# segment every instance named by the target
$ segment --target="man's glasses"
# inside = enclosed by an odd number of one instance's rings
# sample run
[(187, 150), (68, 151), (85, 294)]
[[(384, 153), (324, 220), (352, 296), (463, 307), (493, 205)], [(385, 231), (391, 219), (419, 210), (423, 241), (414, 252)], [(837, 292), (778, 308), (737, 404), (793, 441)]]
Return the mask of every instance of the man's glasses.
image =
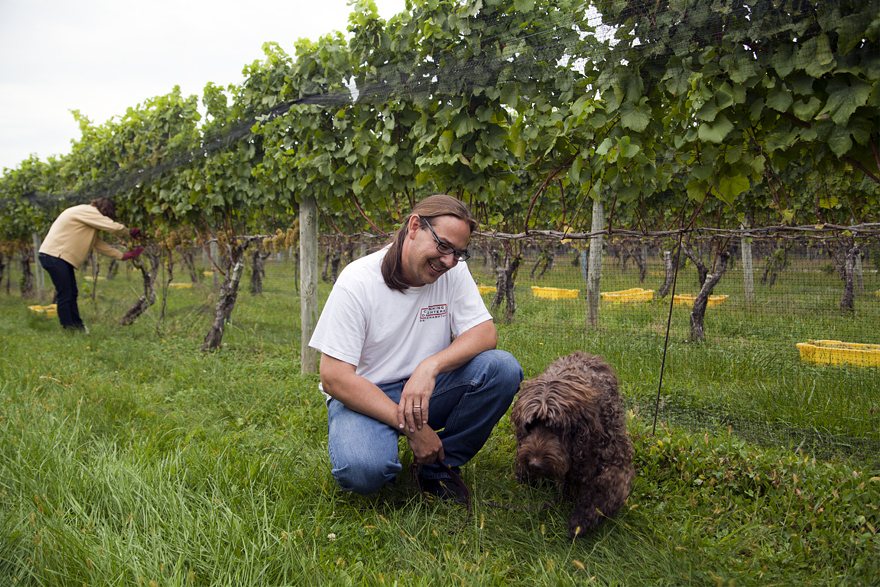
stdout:
[(467, 249), (460, 251), (455, 249), (448, 244), (441, 241), (434, 231), (430, 224), (425, 218), (421, 218), (421, 219), (429, 229), (434, 239), (437, 243), (437, 250), (444, 255), (452, 254), (454, 259), (459, 262), (463, 262), (469, 260), (470, 254)]

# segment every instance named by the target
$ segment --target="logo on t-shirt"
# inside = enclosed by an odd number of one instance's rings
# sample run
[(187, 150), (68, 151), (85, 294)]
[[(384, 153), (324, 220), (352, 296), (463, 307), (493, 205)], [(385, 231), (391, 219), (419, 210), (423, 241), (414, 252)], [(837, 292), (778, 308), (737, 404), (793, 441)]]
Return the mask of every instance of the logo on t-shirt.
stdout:
[(420, 322), (430, 319), (439, 318), (443, 317), (447, 315), (447, 305), (444, 304), (429, 306), (420, 310)]

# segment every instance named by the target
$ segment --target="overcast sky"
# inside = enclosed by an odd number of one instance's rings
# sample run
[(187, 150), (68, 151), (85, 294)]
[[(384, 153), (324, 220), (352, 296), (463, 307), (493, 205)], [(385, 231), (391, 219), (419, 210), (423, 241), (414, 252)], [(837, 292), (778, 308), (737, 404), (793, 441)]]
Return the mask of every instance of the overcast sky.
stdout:
[[(182, 94), (200, 96), (209, 81), (221, 86), (243, 82), (243, 67), (263, 58), (262, 43), (276, 42), (293, 57), (295, 40), (303, 38), (314, 40), (334, 30), (346, 33), (350, 8), (345, 0), (152, 0), (146, 3), (127, 0), (0, 0), (0, 171), (16, 168), (33, 153), (44, 161), (50, 156), (70, 153), (71, 141), (82, 136), (70, 110), (77, 110), (99, 125), (152, 97), (168, 94), (179, 84)], [(375, 0), (380, 16), (386, 20), (405, 9), (405, 0)]]

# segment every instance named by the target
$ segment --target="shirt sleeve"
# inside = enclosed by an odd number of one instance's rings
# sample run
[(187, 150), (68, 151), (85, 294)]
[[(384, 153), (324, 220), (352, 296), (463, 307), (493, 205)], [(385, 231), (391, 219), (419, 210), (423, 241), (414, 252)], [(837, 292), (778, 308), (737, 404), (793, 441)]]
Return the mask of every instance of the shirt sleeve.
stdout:
[(89, 206), (92, 209), (87, 209), (85, 214), (83, 214), (80, 220), (85, 224), (99, 230), (103, 230), (108, 232), (115, 233), (123, 232), (127, 229), (123, 224), (116, 222), (100, 213), (95, 207)]
[(332, 289), (308, 345), (322, 353), (357, 367), (360, 362), (366, 335), (366, 324), (365, 311), (361, 300), (354, 292), (338, 280)]
[(96, 236), (94, 243), (93, 249), (103, 255), (119, 260), (123, 259), (123, 253), (120, 251), (112, 247), (105, 242), (98, 236)]
[(456, 281), (453, 287), (454, 300), (452, 305), (453, 311), (452, 332), (455, 337), (459, 336), (464, 332), (492, 318), (480, 294), (477, 286), (466, 264), (460, 263), (461, 269), (456, 275)]

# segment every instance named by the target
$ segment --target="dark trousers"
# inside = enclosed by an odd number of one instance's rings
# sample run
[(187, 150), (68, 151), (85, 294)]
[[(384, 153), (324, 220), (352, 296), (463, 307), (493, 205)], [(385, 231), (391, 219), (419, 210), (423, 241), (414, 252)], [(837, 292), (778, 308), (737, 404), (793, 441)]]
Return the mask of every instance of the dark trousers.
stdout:
[(83, 329), (84, 325), (80, 316), (77, 303), (78, 291), (75, 276), (75, 269), (71, 264), (60, 258), (40, 253), (39, 260), (43, 268), (48, 272), (56, 290), (57, 315), (63, 328)]

